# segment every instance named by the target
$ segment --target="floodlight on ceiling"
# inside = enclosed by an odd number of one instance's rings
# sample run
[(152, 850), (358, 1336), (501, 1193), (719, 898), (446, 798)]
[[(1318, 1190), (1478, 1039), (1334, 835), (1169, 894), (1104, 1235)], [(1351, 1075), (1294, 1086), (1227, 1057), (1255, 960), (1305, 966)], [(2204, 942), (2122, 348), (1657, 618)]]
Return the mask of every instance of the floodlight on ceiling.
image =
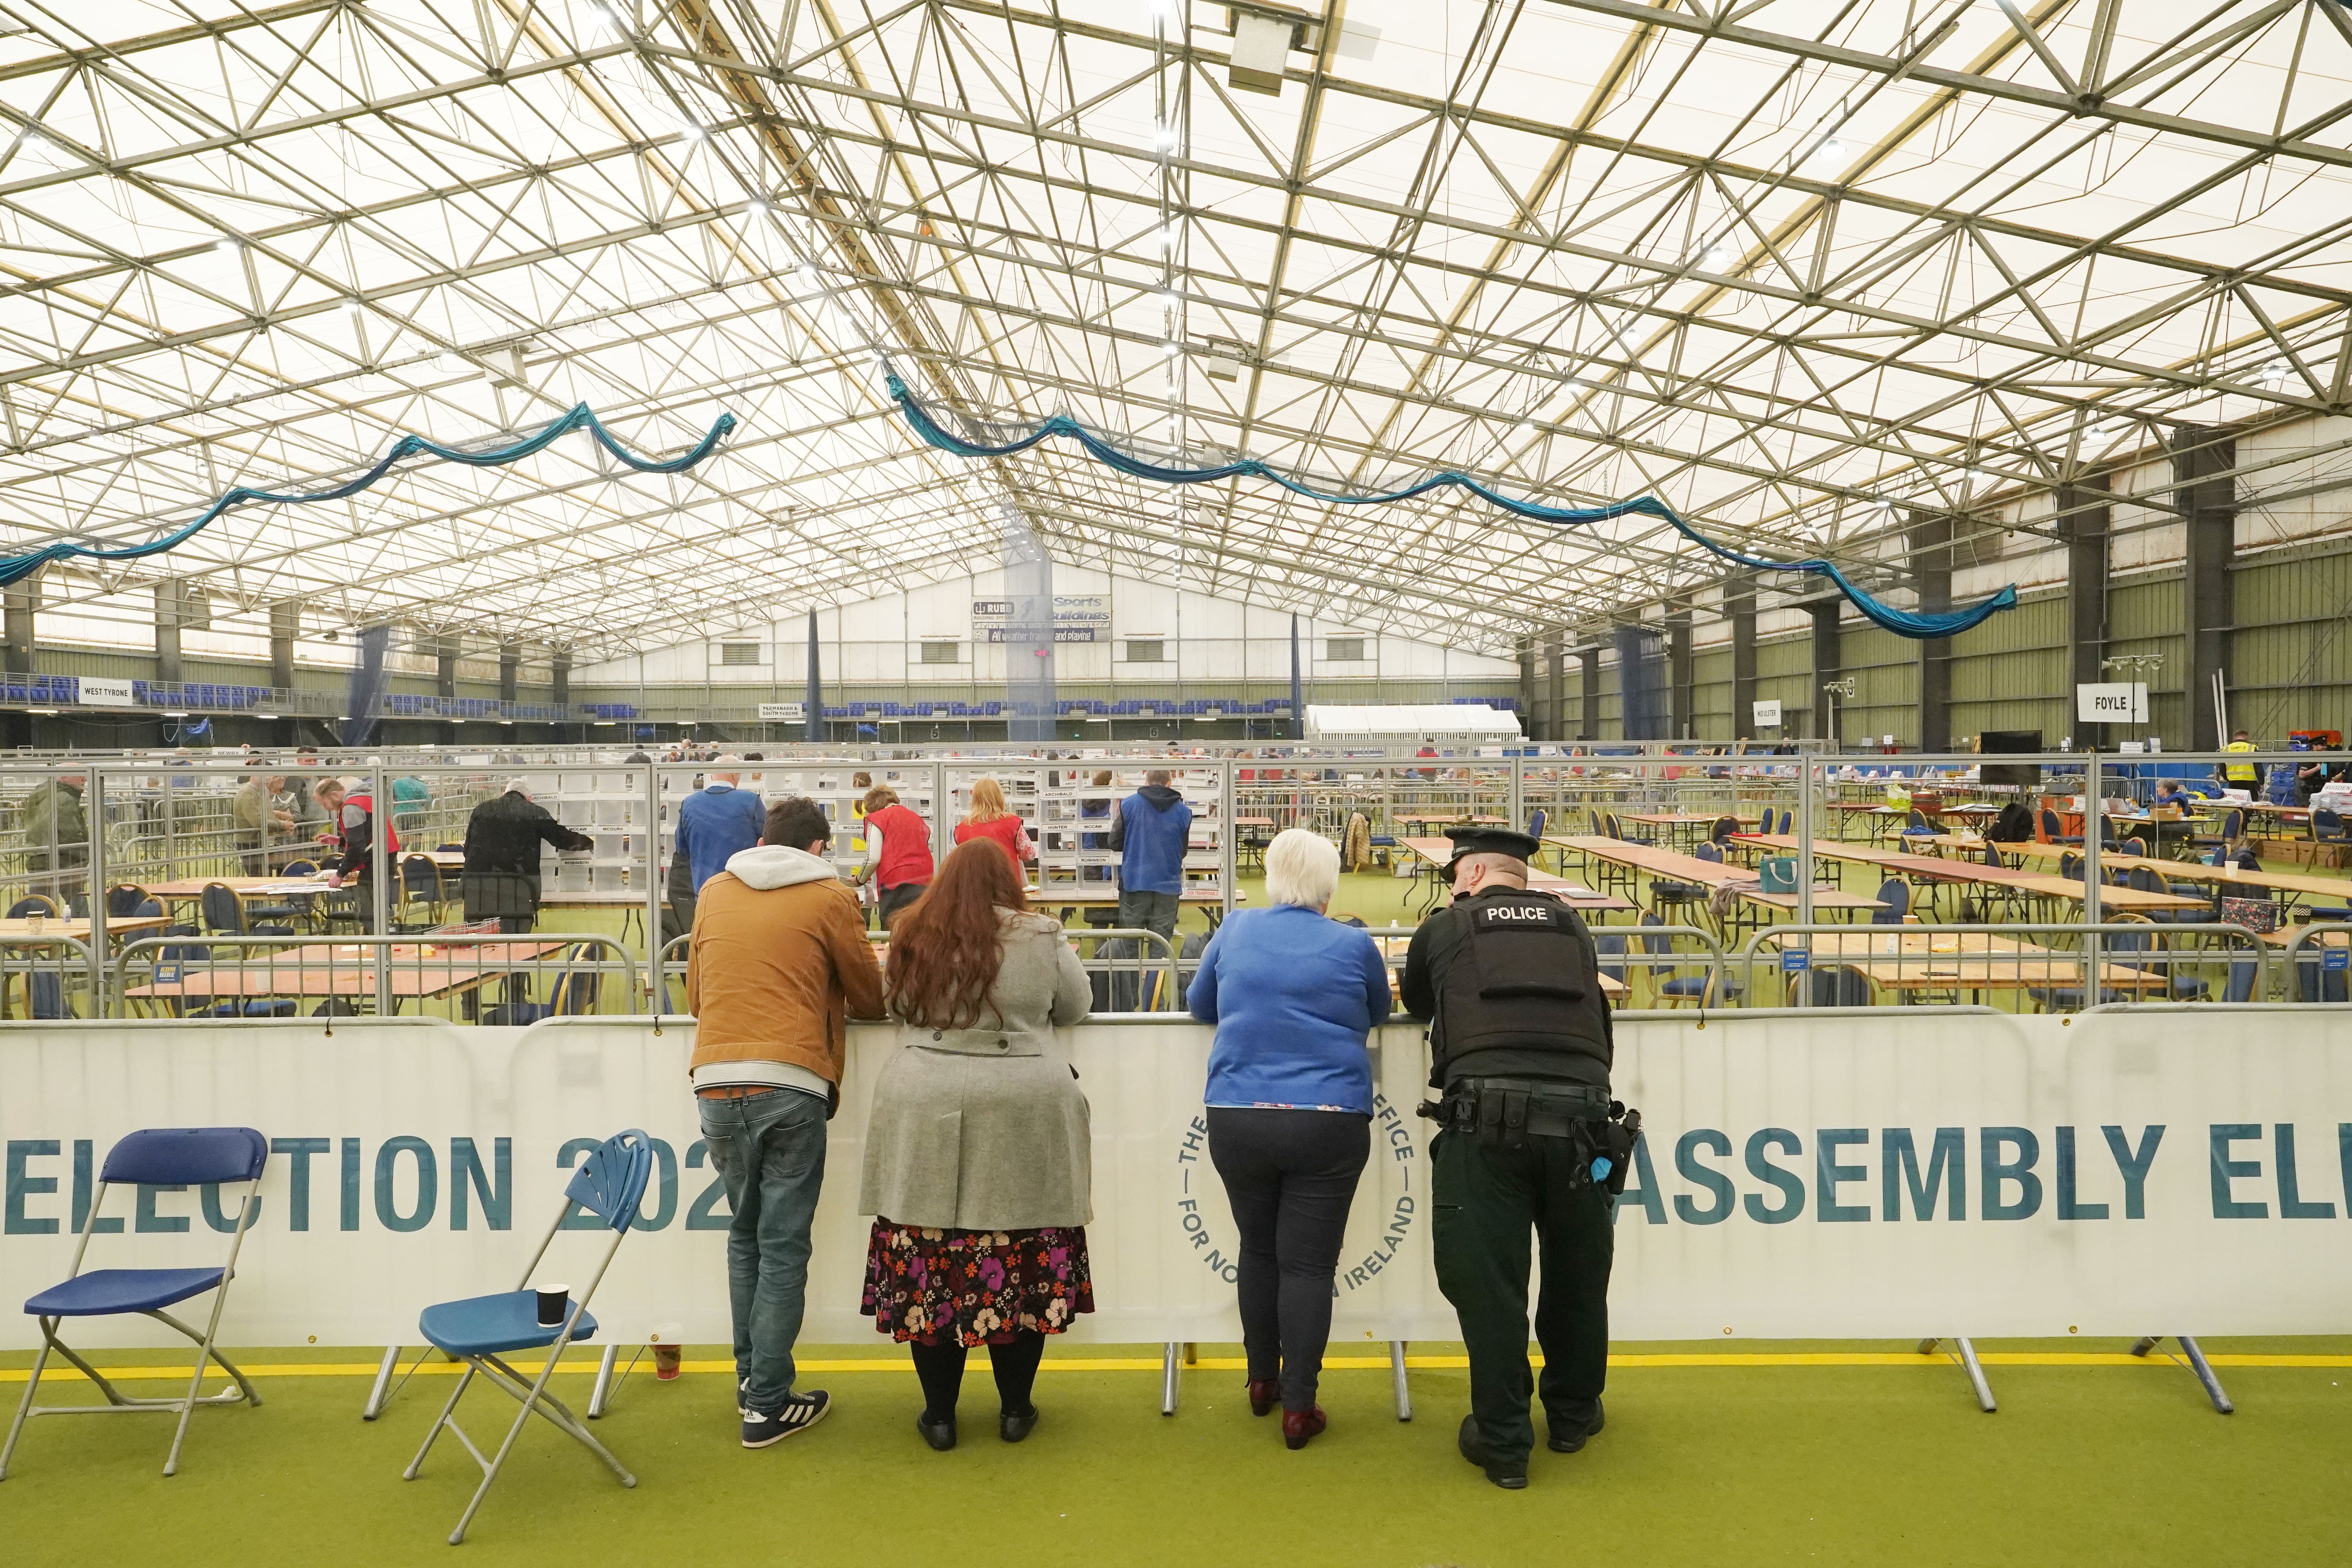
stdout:
[(1236, 89), (1279, 97), (1285, 83), (1288, 54), (1293, 50), (1314, 52), (1320, 47), (1322, 23), (1318, 16), (1283, 6), (1254, 4), (1224, 7), (1234, 40), (1229, 58), (1229, 84)]
[(1815, 147), (1811, 155), (1815, 161), (1829, 162), (1843, 158), (1846, 152), (1845, 144), (1835, 135), (1823, 138)]
[(243, 241), (235, 236), (223, 236), (215, 241), (213, 247), (216, 252), (226, 255), (234, 255), (243, 248)]

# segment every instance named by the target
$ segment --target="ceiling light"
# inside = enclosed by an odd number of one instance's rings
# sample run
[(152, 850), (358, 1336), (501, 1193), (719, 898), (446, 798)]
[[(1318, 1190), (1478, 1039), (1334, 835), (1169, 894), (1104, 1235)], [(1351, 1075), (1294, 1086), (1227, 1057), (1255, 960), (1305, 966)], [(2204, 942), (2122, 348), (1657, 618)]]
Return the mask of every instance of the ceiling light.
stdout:
[(185, 718), (191, 716), (187, 710), (163, 710), (163, 716), (170, 718)]
[(1163, 354), (1171, 359), (1179, 355), (1181, 352), (1181, 345), (1177, 342), (1170, 341), (1162, 343), (1161, 347)]
[(1177, 247), (1181, 237), (1180, 227), (1177, 224), (1171, 223), (1157, 230), (1157, 242), (1162, 250), (1173, 251)]
[(803, 284), (814, 286), (819, 281), (819, 269), (813, 260), (803, 260), (796, 268), (798, 277)]
[(1843, 157), (1846, 151), (1844, 143), (1838, 138), (1832, 135), (1825, 138), (1814, 148), (1811, 156), (1817, 160), (1829, 161)]
[(696, 142), (704, 139), (707, 133), (703, 127), (691, 120), (680, 122), (675, 133), (680, 140), (689, 142)]
[(253, 716), (258, 719), (268, 721), (275, 721), (280, 716), (274, 713), (257, 712)]
[(769, 205), (764, 199), (755, 197), (749, 202), (746, 208), (748, 215), (755, 217), (766, 216), (770, 210)]
[(242, 241), (235, 236), (224, 236), (215, 240), (213, 248), (217, 252), (223, 254), (235, 254), (242, 248)]
[(1703, 260), (1709, 267), (1718, 269), (1733, 258), (1735, 252), (1727, 240), (1719, 239), (1708, 244), (1703, 254)]
[(365, 306), (362, 300), (356, 299), (351, 299), (343, 302), (342, 309), (345, 314), (354, 320), (359, 320), (365, 315)]
[(1174, 127), (1163, 122), (1155, 126), (1152, 138), (1154, 148), (1162, 153), (1171, 152), (1177, 145), (1178, 136)]

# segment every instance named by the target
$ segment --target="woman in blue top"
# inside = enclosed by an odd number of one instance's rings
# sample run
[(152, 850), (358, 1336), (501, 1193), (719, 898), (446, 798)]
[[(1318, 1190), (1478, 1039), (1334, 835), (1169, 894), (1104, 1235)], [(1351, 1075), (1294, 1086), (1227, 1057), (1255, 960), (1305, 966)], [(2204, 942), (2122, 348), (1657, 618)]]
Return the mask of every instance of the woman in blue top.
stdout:
[(1328, 1425), (1315, 1397), (1330, 1323), (1335, 1276), (1353, 1193), (1369, 1156), (1373, 1087), (1366, 1037), (1390, 1013), (1388, 968), (1369, 934), (1324, 916), (1338, 882), (1339, 853), (1329, 841), (1304, 829), (1277, 834), (1265, 851), (1267, 909), (1230, 914), (1204, 952), (1187, 997), (1193, 1017), (1217, 1026), (1205, 1094), (1211, 1160), (1224, 1183), (1239, 1235), (1238, 1289), (1253, 1415), (1265, 1415), (1280, 1397), (1286, 1446), (1300, 1449)]

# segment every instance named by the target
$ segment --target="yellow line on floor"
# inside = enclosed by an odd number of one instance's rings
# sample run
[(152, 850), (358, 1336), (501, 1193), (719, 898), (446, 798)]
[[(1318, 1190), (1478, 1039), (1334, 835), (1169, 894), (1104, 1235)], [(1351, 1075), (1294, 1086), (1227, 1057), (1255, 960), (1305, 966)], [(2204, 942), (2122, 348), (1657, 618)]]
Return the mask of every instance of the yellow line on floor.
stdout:
[[(1955, 1359), (1939, 1352), (1776, 1352), (1622, 1353), (1608, 1358), (1612, 1368), (1687, 1368), (1948, 1367)], [(2123, 1352), (1983, 1352), (1978, 1358), (1986, 1366), (2098, 1367), (2171, 1366), (2174, 1360), (2162, 1352), (2138, 1358)], [(2219, 1368), (2352, 1369), (2352, 1355), (2216, 1353), (2207, 1359)], [(365, 1363), (246, 1363), (242, 1368), (250, 1377), (374, 1377), (378, 1365)], [(1156, 1358), (1070, 1356), (1047, 1359), (1040, 1366), (1046, 1373), (1160, 1372), (1163, 1363)], [(827, 1374), (911, 1373), (908, 1359), (884, 1357), (798, 1361), (799, 1372)], [(189, 1370), (185, 1363), (100, 1368), (113, 1380), (185, 1380)], [(1465, 1370), (1468, 1358), (1458, 1355), (1408, 1355), (1407, 1367), (1415, 1370)], [(1324, 1362), (1328, 1370), (1387, 1370), (1391, 1363), (1387, 1357), (1330, 1356)], [(455, 1375), (464, 1365), (435, 1358), (415, 1364), (413, 1352), (401, 1363), (403, 1375), (414, 1365), (417, 1375)], [(1187, 1371), (1237, 1372), (1247, 1366), (1239, 1357), (1206, 1357), (1184, 1363)], [(733, 1374), (732, 1362), (705, 1360), (684, 1362), (682, 1371), (699, 1374)], [(586, 1374), (597, 1370), (597, 1357), (577, 1354), (559, 1369), (559, 1375)], [(0, 1368), (0, 1384), (22, 1384), (29, 1379), (29, 1368)], [(79, 1380), (82, 1374), (69, 1366), (50, 1369), (44, 1377)], [(650, 1375), (650, 1363), (640, 1362), (636, 1375)], [(517, 1363), (524, 1372), (536, 1372), (537, 1363)]]

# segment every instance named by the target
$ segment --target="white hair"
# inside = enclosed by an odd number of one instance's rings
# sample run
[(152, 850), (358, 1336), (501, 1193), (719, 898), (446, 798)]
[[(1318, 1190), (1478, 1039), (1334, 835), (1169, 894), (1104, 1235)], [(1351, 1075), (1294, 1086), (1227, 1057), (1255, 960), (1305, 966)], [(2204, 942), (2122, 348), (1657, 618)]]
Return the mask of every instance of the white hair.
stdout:
[(1271, 903), (1320, 909), (1327, 905), (1336, 891), (1339, 869), (1339, 849), (1328, 839), (1306, 828), (1291, 828), (1275, 836), (1265, 852), (1266, 893)]
[(529, 781), (526, 777), (517, 776), (509, 780), (506, 786), (506, 792), (520, 795), (530, 799)]

